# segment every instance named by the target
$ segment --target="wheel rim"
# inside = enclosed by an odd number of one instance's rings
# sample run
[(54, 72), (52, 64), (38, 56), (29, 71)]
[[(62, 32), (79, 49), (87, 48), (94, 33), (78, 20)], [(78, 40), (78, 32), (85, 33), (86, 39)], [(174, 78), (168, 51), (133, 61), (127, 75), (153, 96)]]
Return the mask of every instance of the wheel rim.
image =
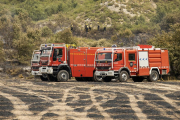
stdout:
[(157, 75), (158, 74), (154, 73), (152, 74), (152, 78), (154, 81), (157, 80)]
[(62, 79), (66, 80), (67, 78), (67, 74), (66, 73), (62, 73), (61, 76)]
[(47, 78), (47, 75), (46, 74), (42, 74), (43, 78)]
[(124, 72), (122, 75), (122, 80), (125, 81), (127, 80), (127, 76)]
[(98, 81), (102, 81), (102, 77), (100, 76), (96, 76), (96, 77)]

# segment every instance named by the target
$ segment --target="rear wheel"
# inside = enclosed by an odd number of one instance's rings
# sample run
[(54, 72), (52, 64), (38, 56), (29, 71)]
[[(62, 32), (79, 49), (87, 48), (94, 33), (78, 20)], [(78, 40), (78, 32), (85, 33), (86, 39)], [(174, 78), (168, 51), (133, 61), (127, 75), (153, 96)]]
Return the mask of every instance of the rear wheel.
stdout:
[(157, 71), (156, 70), (152, 70), (150, 76), (148, 77), (148, 81), (153, 82), (155, 82), (159, 79), (159, 75)]
[(65, 70), (60, 70), (58, 73), (57, 77), (57, 81), (61, 82), (65, 82), (68, 81), (69, 77), (69, 73)]
[(40, 79), (43, 81), (48, 81), (47, 74), (42, 74), (42, 76), (40, 76)]
[(129, 78), (129, 73), (128, 75), (127, 71), (124, 71), (124, 70), (120, 72), (119, 78), (120, 82), (127, 82), (127, 81)]

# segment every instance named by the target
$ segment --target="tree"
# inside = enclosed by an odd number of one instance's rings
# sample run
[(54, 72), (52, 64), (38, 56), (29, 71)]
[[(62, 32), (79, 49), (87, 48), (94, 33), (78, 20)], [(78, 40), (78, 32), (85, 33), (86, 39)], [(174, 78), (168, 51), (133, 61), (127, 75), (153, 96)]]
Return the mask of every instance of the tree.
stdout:
[(16, 54), (15, 51), (13, 52), (17, 55), (15, 57), (19, 62), (21, 64), (29, 64), (30, 62), (31, 57), (34, 47), (34, 43), (33, 45), (32, 40), (27, 37), (26, 34), (22, 34), (20, 38), (21, 39), (15, 40), (14, 39), (13, 44), (16, 51)]
[(169, 52), (170, 61), (170, 65), (172, 69), (172, 73), (176, 75), (176, 74), (180, 74), (180, 24), (179, 23), (172, 26), (171, 27), (171, 31), (169, 32), (162, 32), (162, 33), (157, 35), (152, 39), (148, 42), (151, 44), (157, 47), (162, 48), (167, 48)]

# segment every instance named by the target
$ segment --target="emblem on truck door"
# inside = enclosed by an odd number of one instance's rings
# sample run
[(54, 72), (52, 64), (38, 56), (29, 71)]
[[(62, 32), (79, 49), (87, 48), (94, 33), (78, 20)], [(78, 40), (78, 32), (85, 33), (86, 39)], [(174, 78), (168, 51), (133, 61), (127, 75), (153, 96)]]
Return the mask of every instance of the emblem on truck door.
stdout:
[(130, 66), (132, 67), (133, 66), (133, 62), (130, 62)]

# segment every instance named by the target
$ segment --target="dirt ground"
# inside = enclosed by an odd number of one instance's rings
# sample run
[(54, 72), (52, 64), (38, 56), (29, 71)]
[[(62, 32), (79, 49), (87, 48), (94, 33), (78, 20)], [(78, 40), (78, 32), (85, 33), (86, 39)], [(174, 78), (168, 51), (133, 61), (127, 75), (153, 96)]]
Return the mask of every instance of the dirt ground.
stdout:
[(70, 80), (67, 82), (44, 82), (39, 79), (26, 80), (24, 79), (6, 79), (0, 78), (0, 119), (14, 119), (23, 120), (27, 119), (32, 120), (42, 120), (46, 119), (63, 120), (86, 120), (90, 119), (101, 120), (125, 119), (127, 120), (132, 119), (136, 120), (155, 119), (159, 120), (170, 119), (176, 120), (180, 119), (180, 82), (176, 81), (164, 82), (166, 81), (159, 81), (154, 83), (150, 82), (139, 82), (135, 83), (130, 80), (126, 83), (118, 82), (78, 82), (74, 80)]

